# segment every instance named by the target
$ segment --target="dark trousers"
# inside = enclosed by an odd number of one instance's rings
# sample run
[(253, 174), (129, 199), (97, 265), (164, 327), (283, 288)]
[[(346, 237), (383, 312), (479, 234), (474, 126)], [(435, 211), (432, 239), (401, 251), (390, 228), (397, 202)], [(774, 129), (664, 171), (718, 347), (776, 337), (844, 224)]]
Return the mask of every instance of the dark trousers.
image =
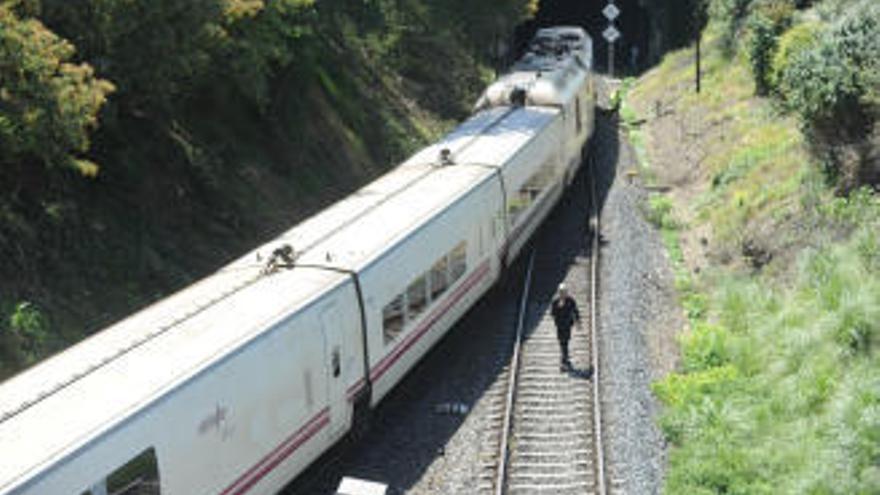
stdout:
[(565, 364), (569, 363), (569, 355), (568, 346), (570, 338), (570, 328), (564, 329), (557, 328), (557, 337), (560, 345), (561, 357), (561, 362)]

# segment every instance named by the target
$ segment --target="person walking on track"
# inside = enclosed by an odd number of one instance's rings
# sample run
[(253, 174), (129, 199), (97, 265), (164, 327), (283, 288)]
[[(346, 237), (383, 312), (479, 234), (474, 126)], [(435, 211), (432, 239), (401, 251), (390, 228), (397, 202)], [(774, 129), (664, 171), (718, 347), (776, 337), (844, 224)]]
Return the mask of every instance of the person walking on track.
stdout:
[(555, 324), (561, 351), (561, 365), (560, 370), (563, 371), (571, 367), (569, 357), (568, 346), (571, 334), (571, 328), (576, 323), (580, 328), (580, 315), (575, 300), (569, 295), (566, 286), (560, 283), (556, 296), (553, 300), (551, 306), (551, 311)]

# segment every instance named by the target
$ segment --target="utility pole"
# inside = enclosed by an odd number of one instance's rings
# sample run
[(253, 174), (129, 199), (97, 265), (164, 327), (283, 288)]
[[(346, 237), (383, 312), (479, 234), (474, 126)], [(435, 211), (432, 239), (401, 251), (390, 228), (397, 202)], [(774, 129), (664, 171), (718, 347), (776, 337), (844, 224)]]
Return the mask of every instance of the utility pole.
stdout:
[(693, 3), (693, 12), (691, 17), (692, 27), (695, 37), (695, 90), (698, 95), (701, 90), (701, 39), (702, 35), (701, 31), (702, 27), (705, 23), (706, 7), (704, 0), (695, 0)]
[(696, 93), (699, 94), (701, 89), (701, 34), (698, 27), (697, 29), (696, 40), (696, 53), (695, 76), (695, 83)]
[(608, 48), (609, 72), (609, 76), (613, 78), (614, 76), (614, 41), (608, 43)]

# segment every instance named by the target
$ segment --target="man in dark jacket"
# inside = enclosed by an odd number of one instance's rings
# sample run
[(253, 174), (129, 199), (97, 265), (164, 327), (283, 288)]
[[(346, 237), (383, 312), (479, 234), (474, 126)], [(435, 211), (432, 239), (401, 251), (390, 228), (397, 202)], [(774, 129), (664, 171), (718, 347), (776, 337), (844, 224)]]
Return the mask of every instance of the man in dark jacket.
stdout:
[(565, 284), (560, 284), (558, 288), (557, 296), (552, 300), (551, 311), (554, 321), (561, 350), (561, 371), (570, 368), (568, 345), (570, 339), (572, 327), (576, 322), (580, 328), (580, 317), (575, 300), (568, 294)]

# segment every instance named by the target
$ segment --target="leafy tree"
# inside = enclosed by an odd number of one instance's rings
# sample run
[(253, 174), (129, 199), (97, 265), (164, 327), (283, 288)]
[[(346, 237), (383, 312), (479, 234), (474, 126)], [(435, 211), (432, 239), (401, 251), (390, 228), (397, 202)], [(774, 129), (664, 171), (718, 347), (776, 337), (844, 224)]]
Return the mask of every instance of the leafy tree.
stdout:
[(249, 98), (261, 108), (265, 108), (270, 99), (270, 86), (272, 78), (284, 68), (294, 63), (301, 51), (302, 38), (311, 35), (314, 19), (313, 0), (281, 0), (269, 2), (262, 0), (230, 0), (225, 8), (221, 32), (214, 50), (215, 56), (214, 73), (230, 78), (241, 93)]
[(252, 3), (219, 0), (43, 0), (41, 17), (47, 24), (79, 47), (82, 57), (93, 65), (99, 74), (112, 80), (118, 87), (118, 96), (124, 103), (140, 112), (168, 111), (175, 106), (179, 99), (191, 93), (203, 81), (212, 62), (211, 53), (212, 47), (222, 35), (222, 22), (225, 6)]
[(800, 116), (815, 153), (822, 159), (830, 176), (838, 180), (838, 187), (845, 191), (862, 183), (876, 183), (880, 178), (880, 169), (875, 158), (871, 158), (871, 139), (875, 144), (880, 133), (880, 64), (876, 55), (880, 52), (880, 7), (870, 0), (866, 0), (855, 5), (851, 12), (820, 36), (807, 50), (802, 50), (794, 55), (781, 74), (780, 88), (787, 105)]
[(871, 7), (865, 2), (865, 9), (858, 9), (841, 21), (838, 26), (823, 35), (810, 49), (796, 53), (781, 75), (782, 85), (786, 91), (785, 96), (791, 107), (798, 112), (808, 125), (824, 127), (843, 127), (863, 132), (867, 130), (864, 120), (871, 104), (876, 97), (880, 64), (876, 57), (880, 50), (880, 6)]
[(76, 157), (89, 149), (89, 131), (97, 126), (98, 113), (113, 88), (111, 83), (95, 77), (92, 67), (86, 64), (70, 63), (75, 51), (73, 45), (56, 35), (37, 20), (20, 18), (9, 4), (0, 6), (0, 164), (36, 160), (48, 166), (66, 165), (78, 168), (83, 174), (92, 175), (98, 171), (96, 165)]
[(308, 17), (313, 0), (43, 0), (41, 15), (47, 23), (72, 40), (80, 48), (83, 58), (93, 64), (100, 74), (112, 79), (119, 87), (118, 100), (135, 111), (155, 114), (157, 110), (169, 113), (181, 100), (189, 97), (216, 81), (230, 80), (243, 93), (261, 105), (267, 103), (269, 79), (296, 58), (297, 41), (308, 32)]
[[(783, 86), (783, 76), (794, 59), (813, 47), (820, 38), (822, 31), (822, 24), (815, 22), (806, 22), (797, 25), (788, 30), (780, 37), (777, 49), (773, 57), (770, 74), (770, 83), (783, 98), (791, 89)], [(788, 81), (784, 84), (791, 84), (793, 81)]]

